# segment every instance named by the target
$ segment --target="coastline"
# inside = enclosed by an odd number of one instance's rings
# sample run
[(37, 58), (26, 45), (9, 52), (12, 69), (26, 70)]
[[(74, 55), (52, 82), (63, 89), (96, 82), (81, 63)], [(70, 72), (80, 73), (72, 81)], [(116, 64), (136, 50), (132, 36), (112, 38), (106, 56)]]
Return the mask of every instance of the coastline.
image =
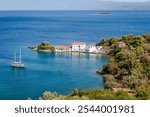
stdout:
[[(76, 45), (66, 46), (63, 45), (59, 46), (55, 46), (51, 45), (47, 42), (42, 42), (39, 46), (35, 46), (27, 47), (30, 49), (34, 51), (40, 52), (51, 53), (81, 53), (94, 54), (98, 54), (107, 55), (103, 50), (103, 46), (96, 46), (96, 44), (94, 44), (86, 45), (84, 42), (73, 42), (76, 43)], [(77, 45), (77, 43), (79, 43), (79, 45)], [(52, 47), (53, 49), (53, 50), (51, 49)]]
[[(50, 50), (42, 50), (38, 48), (42, 45), (35, 47), (28, 47), (31, 49), (35, 51), (41, 52), (52, 53), (63, 53), (67, 52), (72, 53), (80, 53), (97, 54), (106, 56), (110, 58), (107, 64), (104, 64), (102, 69), (95, 72), (100, 75), (101, 75), (105, 84), (104, 90), (105, 92), (110, 91), (112, 92), (110, 93), (117, 93), (121, 91), (129, 96), (128, 98), (132, 97), (133, 98), (144, 98), (139, 96), (144, 87), (149, 88), (150, 81), (149, 80), (149, 74), (146, 74), (144, 70), (148, 70), (149, 73), (150, 71), (149, 67), (150, 65), (149, 63), (146, 63), (146, 65), (144, 60), (143, 62), (143, 57), (147, 57), (145, 59), (147, 62), (150, 62), (149, 57), (150, 59), (149, 46), (150, 38), (150, 34), (146, 34), (142, 36), (137, 36), (131, 35), (123, 36), (120, 38), (111, 38), (106, 40), (102, 40), (102, 41), (94, 45), (103, 48), (101, 52), (93, 52), (81, 51), (77, 51), (67, 50), (69, 51), (64, 50), (60, 52)], [(134, 73), (132, 75), (133, 70), (137, 70), (135, 69), (139, 69), (138, 71), (134, 71), (134, 72), (138, 72), (139, 76), (135, 76), (135, 77), (137, 81), (135, 81), (134, 76), (133, 77)], [(47, 42), (45, 48), (50, 48), (53, 46), (50, 46)], [(150, 95), (150, 92), (146, 92), (149, 93), (146, 95)], [(149, 96), (148, 97), (144, 97), (145, 99), (149, 98)], [(91, 90), (91, 92), (93, 91), (95, 90)], [(54, 45), (53, 48), (55, 48)], [(143, 74), (142, 75), (142, 76), (139, 75)], [(129, 68), (131, 67), (132, 69)], [(130, 79), (129, 81), (127, 80)]]
[[(103, 55), (109, 57), (110, 57), (110, 56), (103, 52), (93, 52), (79, 51), (63, 51), (65, 52), (53, 52), (55, 53), (62, 53), (60, 54), (67, 53), (79, 53), (92, 54)], [(53, 53), (52, 51), (48, 50), (36, 50), (38, 49), (34, 50), (36, 49), (31, 49), (31, 47), (27, 47), (33, 51), (47, 53)]]

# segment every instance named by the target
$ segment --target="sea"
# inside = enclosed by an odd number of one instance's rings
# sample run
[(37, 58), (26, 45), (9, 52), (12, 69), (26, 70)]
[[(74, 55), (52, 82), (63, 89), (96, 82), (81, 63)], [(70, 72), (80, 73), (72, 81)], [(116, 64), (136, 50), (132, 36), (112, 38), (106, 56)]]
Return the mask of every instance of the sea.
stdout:
[[(84, 42), (88, 44), (98, 43), (102, 38), (118, 37), (129, 34), (141, 35), (145, 33), (150, 33), (150, 11), (129, 11), (108, 11), (113, 13), (103, 15), (98, 13), (104, 11), (0, 11), (0, 100), (24, 100), (29, 97), (33, 99), (38, 99), (45, 91), (56, 92), (62, 95), (67, 95), (71, 94), (74, 89), (81, 89), (85, 90), (98, 89), (104, 89), (104, 83), (102, 77), (96, 73), (97, 70), (102, 69), (103, 65), (108, 62), (108, 58), (104, 56), (100, 55), (72, 53), (56, 54), (52, 54), (36, 52), (27, 48), (30, 46), (35, 46), (40, 44), (41, 42), (46, 41), (53, 45), (70, 45), (74, 42)], [(22, 61), (25, 65), (25, 69), (17, 69), (10, 66), (11, 61), (13, 61), (14, 57), (14, 51), (18, 52), (17, 53), (17, 59), (19, 59), (19, 53), (20, 47), (22, 50)]]

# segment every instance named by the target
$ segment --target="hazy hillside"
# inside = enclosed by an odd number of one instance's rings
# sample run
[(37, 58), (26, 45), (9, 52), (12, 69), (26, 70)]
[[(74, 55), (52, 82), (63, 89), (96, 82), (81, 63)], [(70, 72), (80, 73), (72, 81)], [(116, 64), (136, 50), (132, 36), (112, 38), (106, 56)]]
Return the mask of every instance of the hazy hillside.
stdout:
[(122, 10), (120, 9), (127, 10), (146, 10), (150, 9), (150, 1), (148, 2), (105, 2), (101, 3), (100, 7), (99, 5), (100, 9), (109, 9), (116, 10), (114, 9)]

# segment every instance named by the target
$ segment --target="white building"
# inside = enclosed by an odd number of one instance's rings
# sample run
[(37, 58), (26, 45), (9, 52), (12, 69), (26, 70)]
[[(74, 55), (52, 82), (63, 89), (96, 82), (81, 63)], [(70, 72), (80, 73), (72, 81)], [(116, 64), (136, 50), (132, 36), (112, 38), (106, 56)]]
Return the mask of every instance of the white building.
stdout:
[(98, 46), (96, 47), (98, 51), (103, 51), (103, 46)]
[(97, 52), (98, 51), (96, 45), (95, 44), (91, 44), (89, 45), (84, 49), (88, 52)]
[(73, 42), (72, 45), (72, 51), (85, 51), (86, 45), (84, 42)]

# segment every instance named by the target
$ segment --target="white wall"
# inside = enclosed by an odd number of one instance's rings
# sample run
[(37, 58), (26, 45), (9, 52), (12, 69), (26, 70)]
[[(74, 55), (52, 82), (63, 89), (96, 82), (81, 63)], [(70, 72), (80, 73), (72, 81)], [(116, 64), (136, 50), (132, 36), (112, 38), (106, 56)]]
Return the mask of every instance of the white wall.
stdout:
[(72, 51), (81, 51), (85, 50), (86, 46), (87, 45), (72, 45)]

